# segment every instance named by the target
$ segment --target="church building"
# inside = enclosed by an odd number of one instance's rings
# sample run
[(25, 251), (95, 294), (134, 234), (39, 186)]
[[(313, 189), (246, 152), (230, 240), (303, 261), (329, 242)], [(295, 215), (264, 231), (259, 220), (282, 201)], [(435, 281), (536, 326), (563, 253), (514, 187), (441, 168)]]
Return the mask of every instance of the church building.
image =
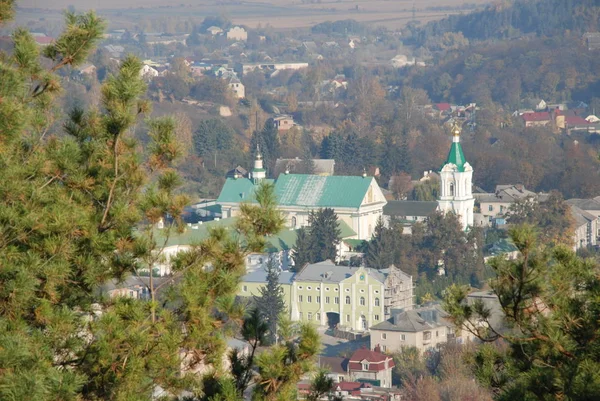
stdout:
[(269, 182), (274, 183), (279, 207), (287, 221), (288, 228), (297, 228), (308, 225), (308, 218), (311, 211), (315, 211), (321, 208), (330, 208), (334, 210), (340, 220), (348, 224), (357, 234), (357, 239), (367, 240), (371, 238), (378, 219), (382, 216), (384, 206), (387, 202), (379, 186), (374, 178), (366, 175), (360, 176), (328, 176), (297, 174), (291, 174), (287, 171), (279, 176), (277, 180), (267, 179), (262, 158), (259, 152), (255, 161), (253, 169), (248, 178), (236, 176), (227, 179), (217, 200), (217, 204), (221, 206), (223, 218), (238, 216), (241, 202), (253, 202), (254, 191), (261, 182)]
[(463, 229), (473, 225), (474, 199), (472, 192), (472, 185), (473, 169), (470, 164), (466, 161), (460, 142), (460, 127), (456, 126), (452, 127), (453, 141), (447, 159), (440, 172), (440, 197), (438, 200), (438, 209), (444, 213), (453, 212), (459, 217)]

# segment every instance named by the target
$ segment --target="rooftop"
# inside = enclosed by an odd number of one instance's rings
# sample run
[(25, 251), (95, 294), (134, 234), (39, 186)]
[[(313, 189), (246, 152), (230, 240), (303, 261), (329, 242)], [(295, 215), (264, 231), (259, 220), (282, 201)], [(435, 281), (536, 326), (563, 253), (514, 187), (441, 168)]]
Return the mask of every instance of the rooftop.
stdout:
[(338, 283), (354, 275), (360, 269), (364, 269), (365, 272), (375, 279), (382, 283), (385, 281), (385, 274), (375, 269), (362, 267), (338, 266), (330, 260), (328, 260), (321, 262), (312, 264), (308, 264), (295, 276), (295, 281), (307, 281), (329, 283)]
[(389, 216), (407, 217), (408, 216), (430, 216), (437, 208), (439, 204), (435, 201), (389, 201), (383, 208), (383, 214)]

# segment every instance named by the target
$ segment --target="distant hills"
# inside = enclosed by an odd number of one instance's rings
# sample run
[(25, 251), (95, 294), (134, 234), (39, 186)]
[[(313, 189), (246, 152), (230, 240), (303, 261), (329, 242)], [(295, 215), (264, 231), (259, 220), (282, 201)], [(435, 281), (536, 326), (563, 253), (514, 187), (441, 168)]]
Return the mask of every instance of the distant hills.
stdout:
[(579, 33), (590, 31), (598, 31), (600, 23), (600, 1), (596, 0), (518, 0), (512, 1), (504, 0), (491, 5), (480, 11), (464, 15), (453, 15), (438, 21), (431, 22), (413, 32), (413, 38), (417, 43), (423, 45), (431, 36), (441, 36), (448, 32), (462, 32), (465, 37), (470, 40), (506, 39), (526, 35), (550, 36), (563, 33), (567, 30)]

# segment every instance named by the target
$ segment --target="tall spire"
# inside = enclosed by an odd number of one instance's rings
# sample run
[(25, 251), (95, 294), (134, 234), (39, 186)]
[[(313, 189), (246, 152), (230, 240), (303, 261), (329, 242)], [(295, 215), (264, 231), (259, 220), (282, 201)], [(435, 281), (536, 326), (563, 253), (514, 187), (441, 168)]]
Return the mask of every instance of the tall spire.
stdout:
[(458, 171), (463, 172), (466, 161), (460, 143), (461, 126), (455, 122), (451, 130), (453, 136), (452, 143), (447, 159), (445, 164), (452, 164), (457, 165)]
[(252, 178), (254, 182), (254, 183), (258, 183), (262, 179), (266, 178), (266, 171), (264, 168), (262, 156), (260, 152), (260, 147), (257, 143), (257, 151), (256, 158), (254, 163), (254, 167), (252, 171)]

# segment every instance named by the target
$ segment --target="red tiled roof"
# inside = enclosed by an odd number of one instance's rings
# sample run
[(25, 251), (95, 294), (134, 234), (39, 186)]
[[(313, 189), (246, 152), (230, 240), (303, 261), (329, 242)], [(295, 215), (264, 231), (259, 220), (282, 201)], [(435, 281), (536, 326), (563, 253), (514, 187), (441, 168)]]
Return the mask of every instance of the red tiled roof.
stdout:
[(550, 120), (550, 116), (549, 112), (535, 112), (531, 113), (524, 113), (522, 116), (523, 120), (527, 122), (532, 121), (546, 121)]
[(390, 357), (384, 354), (364, 348), (358, 350), (351, 356), (349, 364), (349, 369), (354, 370), (362, 370), (362, 366), (361, 362), (366, 360), (369, 364), (369, 371), (381, 371), (386, 369), (385, 361), (388, 360), (387, 367), (391, 369), (394, 365), (393, 359)]
[(565, 119), (565, 123), (569, 125), (589, 125), (590, 123), (586, 120), (583, 118), (579, 116), (566, 116)]
[(361, 388), (372, 388), (372, 385), (370, 383), (352, 382), (339, 382), (341, 383), (334, 384), (333, 388), (337, 391), (346, 391), (351, 392), (356, 391), (360, 391)]
[(448, 103), (437, 103), (439, 104), (435, 104), (435, 106), (438, 110), (443, 111), (447, 111), (451, 109), (451, 105)]

